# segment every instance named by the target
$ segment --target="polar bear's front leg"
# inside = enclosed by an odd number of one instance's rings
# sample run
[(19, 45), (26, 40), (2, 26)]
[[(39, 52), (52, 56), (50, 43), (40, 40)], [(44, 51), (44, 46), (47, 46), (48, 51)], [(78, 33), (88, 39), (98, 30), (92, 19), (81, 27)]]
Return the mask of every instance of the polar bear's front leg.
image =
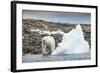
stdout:
[(45, 55), (49, 53), (47, 51), (46, 53), (46, 48), (47, 46), (44, 42), (43, 40), (42, 42), (42, 54)]
[(43, 55), (46, 51), (46, 45), (43, 44), (42, 47), (42, 49)]

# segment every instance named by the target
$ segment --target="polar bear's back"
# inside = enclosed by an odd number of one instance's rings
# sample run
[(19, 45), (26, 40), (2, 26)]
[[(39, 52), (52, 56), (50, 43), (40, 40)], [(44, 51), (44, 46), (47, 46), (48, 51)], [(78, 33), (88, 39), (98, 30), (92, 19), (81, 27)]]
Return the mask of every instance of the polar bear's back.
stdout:
[(45, 38), (44, 36), (42, 40), (46, 40), (44, 41), (48, 43), (53, 43), (55, 41), (53, 37), (51, 36), (45, 36)]

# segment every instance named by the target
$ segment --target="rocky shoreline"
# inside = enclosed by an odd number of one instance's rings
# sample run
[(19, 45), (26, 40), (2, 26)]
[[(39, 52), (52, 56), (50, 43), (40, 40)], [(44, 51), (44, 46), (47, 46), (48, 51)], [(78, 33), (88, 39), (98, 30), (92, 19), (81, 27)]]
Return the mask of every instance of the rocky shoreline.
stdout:
[[(62, 23), (58, 23), (50, 22), (42, 20), (28, 19), (23, 19), (22, 32), (23, 39), (22, 37), (23, 53), (26, 54), (30, 53), (33, 54), (41, 54), (42, 52), (41, 45), (42, 47), (41, 42), (42, 37), (46, 36), (47, 35), (49, 34), (40, 34), (39, 32), (31, 31), (33, 29), (38, 29), (42, 31), (52, 31), (50, 32), (60, 30), (66, 33), (67, 33), (71, 30), (76, 27), (76, 24)], [(89, 24), (81, 24), (81, 25), (84, 35), (85, 40), (89, 43), (89, 46), (91, 46), (91, 25)], [(57, 48), (57, 44), (61, 42), (62, 40), (62, 35), (60, 34), (51, 34), (53, 35), (50, 35), (54, 37), (56, 42), (56, 46)]]

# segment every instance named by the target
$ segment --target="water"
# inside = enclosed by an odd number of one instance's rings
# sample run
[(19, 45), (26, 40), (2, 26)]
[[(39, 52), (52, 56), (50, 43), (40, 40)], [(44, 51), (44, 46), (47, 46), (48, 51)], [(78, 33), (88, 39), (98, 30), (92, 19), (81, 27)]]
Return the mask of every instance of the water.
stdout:
[(44, 62), (57, 61), (64, 61), (77, 60), (86, 60), (91, 59), (90, 56), (90, 51), (89, 53), (79, 54), (73, 54), (59, 55), (52, 55), (44, 56), (41, 54), (36, 54), (38, 55), (34, 54), (27, 54), (23, 56), (22, 57), (22, 62), (25, 63), (39, 62)]

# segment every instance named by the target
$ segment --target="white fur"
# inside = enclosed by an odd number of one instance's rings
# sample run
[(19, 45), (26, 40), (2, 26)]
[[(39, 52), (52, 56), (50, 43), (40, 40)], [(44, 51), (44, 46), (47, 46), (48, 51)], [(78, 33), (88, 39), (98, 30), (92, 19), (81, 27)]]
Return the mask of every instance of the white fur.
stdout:
[(46, 36), (42, 38), (42, 48), (43, 54), (47, 54), (49, 52), (46, 52), (46, 47), (49, 45), (52, 53), (55, 49), (55, 39), (51, 36)]

